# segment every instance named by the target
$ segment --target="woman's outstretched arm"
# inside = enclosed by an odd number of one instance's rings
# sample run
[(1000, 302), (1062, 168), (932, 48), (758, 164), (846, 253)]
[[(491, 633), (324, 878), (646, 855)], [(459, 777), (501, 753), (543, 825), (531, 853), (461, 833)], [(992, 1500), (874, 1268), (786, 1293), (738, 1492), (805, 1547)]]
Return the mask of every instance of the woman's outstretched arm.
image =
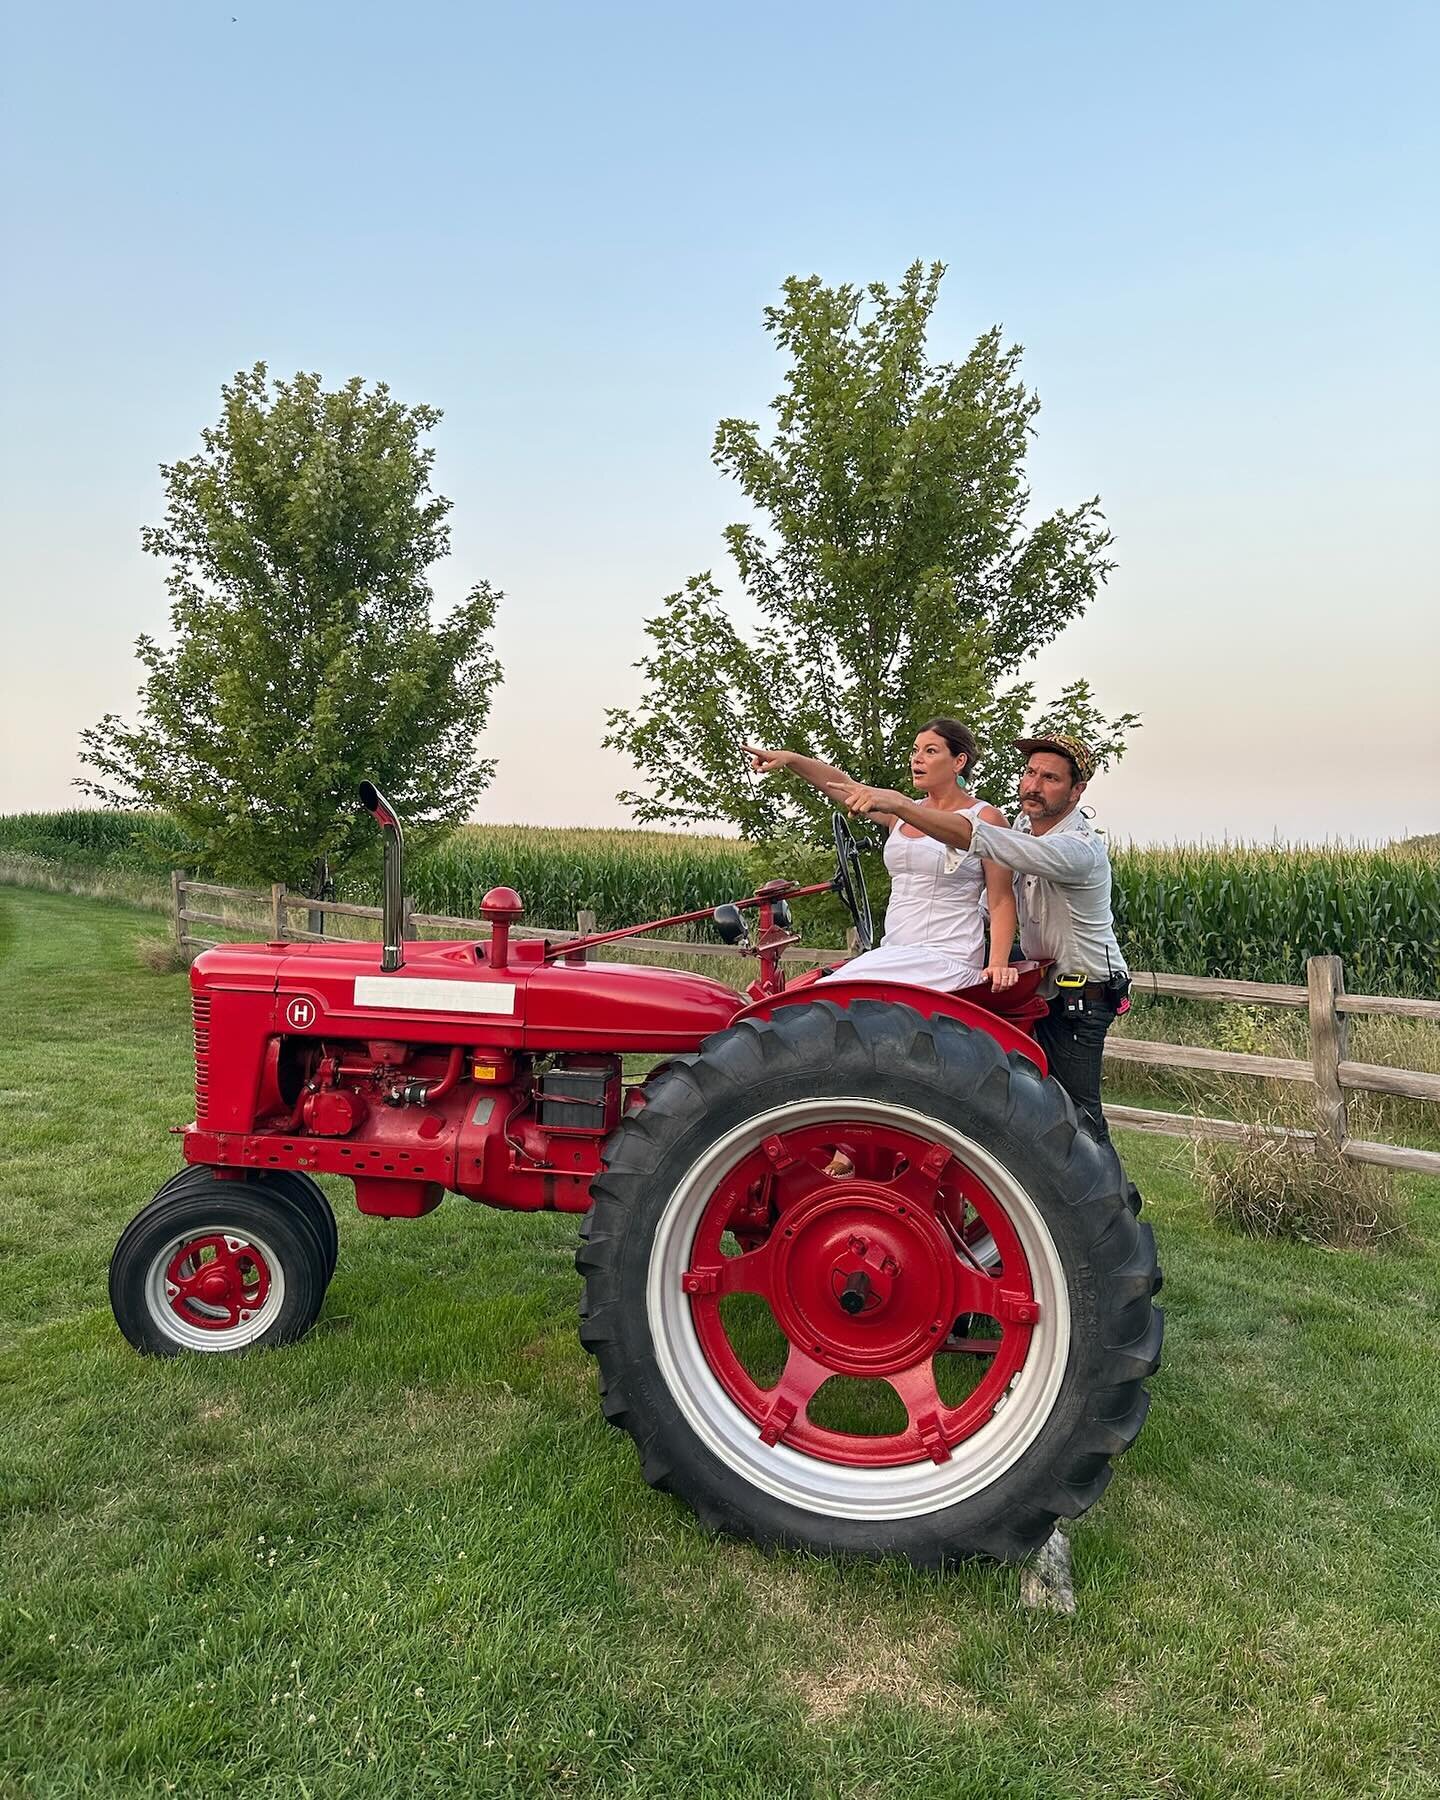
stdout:
[(788, 772), (797, 775), (829, 798), (828, 783), (849, 782), (850, 778), (842, 771), (817, 759), (793, 751), (765, 749), (747, 744), (741, 748), (752, 760), (752, 765), (756, 772), (763, 773)]

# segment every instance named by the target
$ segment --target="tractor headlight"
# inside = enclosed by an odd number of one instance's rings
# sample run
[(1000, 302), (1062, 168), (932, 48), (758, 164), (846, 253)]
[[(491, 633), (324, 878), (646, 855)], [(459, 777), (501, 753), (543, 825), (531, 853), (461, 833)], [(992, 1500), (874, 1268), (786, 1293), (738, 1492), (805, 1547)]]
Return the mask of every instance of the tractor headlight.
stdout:
[(714, 908), (713, 921), (718, 936), (728, 945), (743, 945), (747, 940), (745, 922), (738, 906), (732, 903), (726, 903)]

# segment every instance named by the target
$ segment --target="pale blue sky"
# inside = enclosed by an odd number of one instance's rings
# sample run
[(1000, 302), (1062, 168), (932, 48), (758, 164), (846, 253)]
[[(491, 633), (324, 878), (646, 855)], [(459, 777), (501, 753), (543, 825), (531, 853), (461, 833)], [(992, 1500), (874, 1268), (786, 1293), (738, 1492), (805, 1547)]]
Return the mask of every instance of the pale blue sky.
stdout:
[(543, 823), (619, 823), (624, 764), (599, 748), (604, 704), (635, 699), (643, 619), (693, 571), (724, 565), (719, 532), (739, 503), (707, 458), (720, 415), (761, 416), (781, 377), (760, 313), (788, 273), (892, 281), (915, 256), (949, 264), (933, 349), (956, 357), (993, 321), (1026, 346), (1025, 371), (1044, 401), (1031, 471), (1038, 508), (1101, 493), (1121, 564), (1093, 613), (1040, 659), (1046, 689), (1087, 673), (1108, 705), (1145, 714), (1128, 760), (1091, 793), (1116, 836), (1384, 837), (1437, 827), (1436, 339), (1437, 9), (1432, 5), (579, 5), (64, 3), (6, 7), (3, 84), (4, 414), (0, 507), (6, 619), (0, 810), (71, 804), (77, 731), (107, 710), (134, 712), (134, 636), (166, 625), (161, 566), (139, 552), (139, 526), (161, 516), (160, 461), (192, 452), (228, 375), (251, 362), (387, 380), (401, 397), (442, 405), (436, 484), (456, 502), (453, 558), (437, 574), (442, 598), (484, 575), (508, 592), (497, 641), (508, 673), (483, 742), (501, 770), (478, 815)]

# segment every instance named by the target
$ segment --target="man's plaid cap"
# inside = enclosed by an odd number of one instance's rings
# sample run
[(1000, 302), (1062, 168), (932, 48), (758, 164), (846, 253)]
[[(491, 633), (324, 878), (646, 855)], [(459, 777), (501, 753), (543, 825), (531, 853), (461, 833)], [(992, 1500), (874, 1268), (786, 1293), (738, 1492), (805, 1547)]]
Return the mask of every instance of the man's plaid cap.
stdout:
[(1088, 782), (1092, 778), (1095, 768), (1095, 757), (1091, 749), (1078, 739), (1061, 733), (1013, 740), (1013, 747), (1026, 757), (1038, 751), (1061, 755), (1070, 761), (1080, 781)]

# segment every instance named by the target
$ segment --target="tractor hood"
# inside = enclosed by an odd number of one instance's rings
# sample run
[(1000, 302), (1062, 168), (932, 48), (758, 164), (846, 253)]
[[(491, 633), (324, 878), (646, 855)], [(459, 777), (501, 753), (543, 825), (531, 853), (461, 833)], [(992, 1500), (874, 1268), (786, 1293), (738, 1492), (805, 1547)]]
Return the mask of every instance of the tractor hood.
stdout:
[(371, 943), (220, 945), (200, 955), (191, 969), (192, 990), (197, 997), (232, 992), (267, 995), (270, 1031), (337, 1038), (513, 1048), (527, 1052), (572, 1051), (673, 1053), (697, 1048), (703, 1038), (729, 1025), (744, 1001), (731, 987), (706, 977), (668, 969), (608, 962), (544, 962), (542, 941), (512, 942), (506, 967), (493, 970), (485, 960), (486, 946), (472, 942), (408, 942), (402, 969), (383, 972), (381, 946)]

